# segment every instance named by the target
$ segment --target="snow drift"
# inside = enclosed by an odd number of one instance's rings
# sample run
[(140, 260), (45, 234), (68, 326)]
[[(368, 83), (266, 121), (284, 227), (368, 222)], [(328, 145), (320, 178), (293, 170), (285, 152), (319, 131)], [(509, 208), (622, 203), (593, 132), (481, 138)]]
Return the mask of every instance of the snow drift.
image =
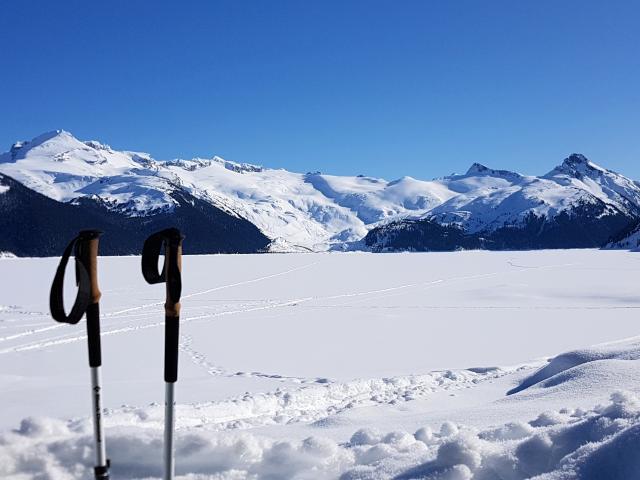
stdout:
[[(382, 432), (372, 429), (355, 431), (348, 443), (337, 443), (330, 439), (312, 436), (300, 441), (274, 440), (247, 432), (219, 435), (203, 432), (183, 432), (178, 434), (176, 448), (178, 478), (258, 479), (330, 479), (357, 480), (373, 479), (494, 480), (522, 480), (535, 477), (540, 480), (598, 479), (627, 480), (640, 474), (640, 460), (636, 454), (640, 444), (640, 405), (636, 396), (623, 392), (613, 392), (609, 404), (586, 410), (564, 409), (558, 412), (545, 412), (528, 422), (511, 422), (488, 429), (475, 429), (447, 422), (440, 425), (422, 427), (414, 432), (398, 431)], [(92, 439), (89, 421), (66, 422), (42, 418), (26, 418), (15, 431), (0, 435), (0, 475), (8, 480), (45, 478), (64, 480), (89, 478), (92, 471)], [(135, 426), (106, 429), (109, 453), (113, 460), (112, 473), (113, 477), (131, 479), (162, 478), (158, 452), (163, 448), (160, 431)]]
[[(613, 390), (608, 403), (587, 409), (575, 408), (567, 396), (567, 406), (557, 410), (545, 410), (545, 395), (538, 396), (535, 404), (542, 410), (532, 412), (527, 420), (504, 418), (503, 423), (479, 428), (449, 421), (433, 424), (429, 422), (429, 412), (424, 412), (425, 425), (413, 431), (398, 430), (380, 431), (374, 427), (356, 430), (347, 441), (341, 442), (313, 434), (301, 440), (275, 439), (266, 434), (252, 433), (245, 424), (220, 432), (189, 427), (184, 421), (178, 431), (176, 449), (178, 478), (255, 479), (317, 479), (368, 480), (399, 479), (462, 480), (521, 480), (533, 478), (540, 480), (601, 479), (626, 480), (640, 476), (640, 460), (635, 453), (640, 446), (640, 401), (634, 393)], [(92, 471), (91, 420), (83, 418), (68, 421), (46, 418), (28, 417), (15, 430), (0, 434), (0, 475), (6, 479), (54, 478), (59, 480), (88, 478)], [(610, 369), (609, 360), (628, 362), (636, 373), (640, 354), (640, 341), (633, 340), (616, 345), (607, 345), (559, 355), (538, 371), (523, 380), (517, 392), (495, 404), (495, 411), (500, 412), (502, 402), (524, 402), (532, 390), (558, 386), (572, 395), (587, 395), (590, 390), (580, 383), (583, 372), (579, 367), (589, 364), (595, 368), (588, 374), (593, 379)], [(161, 425), (155, 423), (156, 414), (142, 415), (144, 409), (138, 409), (138, 422), (127, 421), (126, 416), (113, 412), (107, 414), (107, 443), (114, 477), (131, 479), (162, 478), (158, 452), (162, 450)], [(639, 387), (637, 376), (632, 375), (634, 386)], [(197, 406), (191, 414), (201, 415)], [(190, 416), (183, 410), (181, 416)]]

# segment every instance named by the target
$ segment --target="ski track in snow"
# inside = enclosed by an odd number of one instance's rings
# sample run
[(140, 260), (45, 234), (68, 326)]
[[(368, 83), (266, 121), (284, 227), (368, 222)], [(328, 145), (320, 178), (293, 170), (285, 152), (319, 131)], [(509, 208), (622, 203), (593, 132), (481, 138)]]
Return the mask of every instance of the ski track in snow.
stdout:
[[(280, 272), (259, 277), (252, 279), (216, 287), (188, 294), (181, 297), (181, 300), (207, 294), (226, 289), (250, 284), (286, 275), (315, 266), (321, 262), (317, 261), (308, 264), (293, 268)], [(151, 307), (163, 306), (165, 301), (142, 305), (104, 314), (103, 318), (115, 317), (121, 314), (139, 310)]]
[[(210, 319), (225, 316), (283, 307), (295, 305), (300, 302), (309, 300), (313, 297), (305, 297), (307, 298), (296, 299), (280, 303), (276, 303), (264, 306), (244, 308), (228, 311), (224, 311), (211, 314), (183, 318), (180, 320), (181, 325), (196, 320), (200, 320), (204, 318)], [(11, 347), (0, 351), (0, 354), (33, 350), (80, 341), (86, 339), (86, 335), (66, 335), (43, 341)], [(143, 330), (158, 327), (164, 325), (164, 321), (154, 322), (154, 323), (139, 325), (133, 325), (116, 329), (108, 330), (104, 330), (100, 333), (103, 337), (118, 334)]]
[[(308, 264), (248, 280), (220, 286), (182, 296), (182, 300), (234, 287), (246, 285), (290, 274), (317, 265), (321, 261), (316, 261)], [(67, 335), (62, 335), (43, 342), (39, 342), (7, 349), (0, 350), (0, 354), (7, 353), (14, 351), (22, 351), (36, 349), (40, 347), (45, 347), (64, 344), (79, 340), (85, 339), (87, 336)], [(139, 316), (150, 316), (158, 312), (142, 313), (126, 316), (121, 314), (142, 310), (153, 307), (162, 307), (165, 301), (161, 301), (137, 306), (113, 312), (108, 312), (101, 315), (101, 319), (118, 318), (129, 318)], [(4, 337), (0, 337), (0, 342), (40, 333), (46, 331), (55, 330), (65, 326), (61, 324), (56, 324), (40, 329), (32, 329)], [(36, 312), (18, 311), (16, 306), (0, 306), (0, 313), (7, 311), (28, 315), (47, 315), (40, 312)], [(106, 331), (102, 334), (110, 334), (131, 331), (130, 329), (116, 330)], [(148, 327), (160, 325), (158, 323), (154, 323)], [(146, 328), (146, 325), (140, 328)]]
[(328, 383), (328, 380), (323, 378), (308, 378), (266, 373), (253, 371), (254, 372), (244, 372), (240, 371), (232, 372), (209, 361), (205, 353), (195, 350), (192, 344), (193, 338), (189, 335), (181, 335), (179, 346), (180, 351), (186, 354), (189, 359), (195, 364), (203, 368), (210, 376), (241, 377), (246, 377), (263, 378), (287, 381), (304, 384), (311, 383)]
[(610, 310), (631, 310), (640, 309), (640, 306), (528, 306), (524, 307), (520, 306), (480, 305), (467, 305), (463, 306), (447, 305), (432, 306), (430, 305), (367, 305), (363, 306), (359, 305), (352, 305), (337, 304), (333, 305), (318, 305), (304, 306), (304, 308), (314, 309), (353, 308), (371, 310), (389, 310), (412, 309), (439, 310), (535, 310)]
[[(329, 417), (354, 408), (403, 402), (425, 398), (436, 392), (471, 388), (482, 382), (494, 380), (513, 373), (538, 368), (540, 363), (506, 368), (495, 368), (482, 372), (467, 370), (452, 370), (432, 372), (428, 374), (372, 379), (362, 379), (341, 383), (328, 382), (324, 384), (304, 385), (294, 389), (280, 389), (265, 393), (249, 393), (229, 400), (192, 404), (177, 404), (177, 430), (201, 429), (215, 431), (247, 429), (270, 425), (316, 422), (316, 426), (322, 427)], [(110, 426), (140, 426), (163, 429), (164, 405), (152, 404), (146, 407), (125, 406), (105, 411)]]
[(59, 324), (50, 326), (38, 329), (33, 329), (25, 331), (15, 334), (4, 337), (0, 337), (0, 342), (4, 341), (11, 340), (25, 336), (52, 330), (59, 328)]
[[(181, 318), (181, 325), (187, 323), (205, 319), (210, 320), (219, 317), (292, 306), (295, 306), (312, 301), (329, 300), (367, 296), (382, 293), (387, 293), (419, 286), (426, 286), (439, 284), (456, 279), (456, 277), (446, 280), (440, 279), (432, 281), (407, 284), (380, 289), (324, 296), (315, 296), (303, 297), (282, 302), (271, 303), (267, 305), (257, 306), (204, 314)], [(15, 346), (0, 350), (0, 354), (33, 350), (80, 341), (86, 339), (86, 335), (65, 335), (41, 341)], [(116, 329), (102, 331), (103, 336), (137, 331), (164, 325), (164, 320), (141, 325), (132, 325)], [(145, 308), (156, 305), (147, 304), (137, 308)], [(24, 336), (35, 333), (34, 331), (24, 332)], [(51, 329), (58, 328), (63, 325), (53, 325)], [(481, 277), (485, 275), (472, 277)]]

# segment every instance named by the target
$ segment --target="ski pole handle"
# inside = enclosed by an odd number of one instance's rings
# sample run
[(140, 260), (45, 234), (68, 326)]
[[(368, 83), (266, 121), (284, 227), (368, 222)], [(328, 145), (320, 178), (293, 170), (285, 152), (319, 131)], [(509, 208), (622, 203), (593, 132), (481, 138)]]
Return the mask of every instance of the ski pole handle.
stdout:
[(103, 232), (96, 230), (86, 230), (80, 232), (78, 241), (76, 245), (77, 251), (76, 257), (83, 265), (89, 275), (90, 285), (90, 304), (98, 304), (101, 298), (101, 294), (98, 283), (97, 263), (97, 259), (99, 247), (99, 238)]
[(89, 362), (90, 367), (97, 367), (101, 366), (101, 347), (99, 313), (99, 302), (101, 298), (101, 294), (98, 283), (97, 260), (99, 245), (99, 238), (103, 232), (95, 230), (80, 231), (78, 243), (76, 245), (77, 253), (76, 258), (82, 265), (88, 274), (89, 280), (89, 304), (86, 310)]
[[(151, 235), (144, 243), (142, 258), (142, 272), (146, 281), (151, 284), (166, 283), (165, 318), (165, 341), (164, 376), (167, 383), (177, 382), (179, 333), (180, 300), (182, 284), (181, 280), (182, 242), (184, 238), (178, 229), (170, 228)], [(158, 260), (164, 246), (164, 261), (162, 272), (158, 272)]]

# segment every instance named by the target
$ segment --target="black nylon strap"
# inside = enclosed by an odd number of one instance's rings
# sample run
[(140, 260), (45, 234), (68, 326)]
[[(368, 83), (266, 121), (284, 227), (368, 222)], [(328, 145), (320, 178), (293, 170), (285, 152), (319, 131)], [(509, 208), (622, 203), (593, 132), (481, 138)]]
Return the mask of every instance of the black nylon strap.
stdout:
[(65, 271), (70, 255), (81, 236), (77, 236), (69, 243), (64, 252), (54, 278), (50, 293), (50, 309), (52, 317), (58, 322), (65, 323), (74, 324), (78, 323), (84, 314), (89, 304), (90, 298), (90, 279), (87, 271), (83, 264), (76, 259), (76, 281), (78, 288), (78, 292), (73, 306), (69, 315), (66, 315), (64, 308), (63, 288)]
[[(174, 254), (165, 260), (161, 273), (158, 268), (158, 263), (162, 248), (166, 242), (172, 246), (177, 247), (183, 238), (179, 230), (175, 228), (169, 228), (151, 235), (144, 242), (141, 262), (143, 277), (150, 284), (164, 283), (168, 281), (169, 288), (168, 290), (170, 298), (173, 302), (179, 302), (181, 294), (181, 276), (177, 264), (177, 256), (174, 249)], [(171, 278), (166, 279), (166, 261), (170, 262), (171, 267), (169, 271), (172, 272)]]
[(165, 268), (163, 264), (162, 272), (158, 272), (158, 263), (160, 254), (165, 240), (164, 231), (150, 235), (144, 242), (142, 256), (142, 270), (143, 276), (148, 283), (150, 284), (165, 283)]

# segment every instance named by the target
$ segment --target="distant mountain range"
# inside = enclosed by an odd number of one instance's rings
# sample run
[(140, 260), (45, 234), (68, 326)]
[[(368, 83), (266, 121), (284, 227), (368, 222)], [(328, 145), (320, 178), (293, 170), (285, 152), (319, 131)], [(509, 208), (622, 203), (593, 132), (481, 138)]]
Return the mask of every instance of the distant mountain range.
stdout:
[(117, 151), (96, 141), (82, 142), (66, 131), (53, 131), (15, 145), (0, 157), (0, 250), (23, 256), (58, 255), (66, 241), (80, 228), (102, 228), (107, 232), (102, 243), (104, 254), (138, 254), (145, 235), (170, 224), (178, 225), (190, 239), (185, 244), (186, 253), (355, 250), (387, 251), (412, 250), (580, 248), (610, 246), (635, 249), (640, 238), (640, 183), (594, 164), (581, 155), (575, 153), (546, 175), (535, 177), (473, 164), (465, 174), (424, 181), (406, 177), (393, 181), (363, 176), (350, 177), (326, 175), (317, 172), (304, 174), (228, 161), (221, 158), (158, 161), (143, 152)]

